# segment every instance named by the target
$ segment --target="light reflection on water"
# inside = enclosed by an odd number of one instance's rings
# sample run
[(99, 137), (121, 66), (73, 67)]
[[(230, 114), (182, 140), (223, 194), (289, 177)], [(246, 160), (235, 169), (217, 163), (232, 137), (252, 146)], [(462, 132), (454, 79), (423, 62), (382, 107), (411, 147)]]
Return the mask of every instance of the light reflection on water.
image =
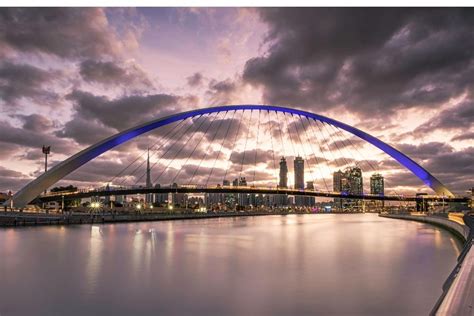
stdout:
[(380, 218), (375, 215), (362, 214), (358, 215), (300, 215), (230, 218), (65, 227), (37, 227), (0, 230), (0, 315), (100, 315), (104, 314), (125, 315), (189, 314), (196, 315), (266, 315), (310, 314), (341, 315), (420, 315), (428, 313), (441, 293), (441, 287), (454, 265), (461, 248), (459, 242), (447, 232), (435, 227), (419, 223)]

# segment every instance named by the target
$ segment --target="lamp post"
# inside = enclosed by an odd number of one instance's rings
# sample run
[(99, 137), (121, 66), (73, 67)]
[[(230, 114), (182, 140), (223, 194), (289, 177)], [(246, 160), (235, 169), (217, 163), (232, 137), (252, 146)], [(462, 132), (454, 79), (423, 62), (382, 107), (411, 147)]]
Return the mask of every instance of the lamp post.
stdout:
[[(43, 145), (42, 148), (42, 152), (45, 156), (45, 174), (47, 171), (47, 157), (50, 153), (51, 146), (47, 146)], [(45, 208), (45, 204), (43, 202), (43, 209)], [(45, 190), (44, 193), (45, 195), (47, 192), (47, 190)]]
[(51, 146), (47, 146), (43, 145), (42, 148), (42, 152), (45, 156), (45, 174), (47, 171), (47, 157), (50, 153)]

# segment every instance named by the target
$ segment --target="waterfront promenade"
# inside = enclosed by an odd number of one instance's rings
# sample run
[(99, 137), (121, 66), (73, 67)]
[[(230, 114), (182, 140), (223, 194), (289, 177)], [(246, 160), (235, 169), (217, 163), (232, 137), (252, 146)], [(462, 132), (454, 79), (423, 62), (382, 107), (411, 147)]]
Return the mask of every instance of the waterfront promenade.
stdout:
[(466, 214), (461, 220), (453, 216), (444, 217), (436, 216), (400, 214), (383, 214), (380, 216), (390, 218), (417, 221), (442, 227), (450, 231), (459, 237), (464, 243), (464, 247), (458, 258), (457, 263), (442, 287), (443, 293), (435, 305), (430, 315), (438, 315), (442, 316), (447, 315), (474, 315), (474, 251), (472, 247), (474, 234), (474, 217)]
[(0, 213), (0, 227), (25, 226), (48, 225), (66, 225), (89, 224), (94, 224), (126, 222), (155, 221), (192, 219), (228, 217), (253, 216), (300, 214), (299, 212), (277, 211), (235, 211), (237, 212), (199, 213), (116, 213), (107, 212), (103, 213), (79, 213), (63, 214), (53, 213), (53, 214), (26, 212), (4, 212)]

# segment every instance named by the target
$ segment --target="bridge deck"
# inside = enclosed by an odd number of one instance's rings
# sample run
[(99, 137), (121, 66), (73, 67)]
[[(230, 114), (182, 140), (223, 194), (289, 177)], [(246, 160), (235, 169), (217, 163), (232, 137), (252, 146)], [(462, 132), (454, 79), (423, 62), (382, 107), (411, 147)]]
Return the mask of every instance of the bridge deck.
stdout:
[(469, 198), (458, 197), (422, 196), (422, 197), (398, 195), (374, 195), (366, 194), (362, 195), (346, 194), (339, 192), (331, 192), (307, 190), (284, 189), (278, 188), (236, 187), (206, 187), (185, 186), (175, 188), (171, 187), (153, 188), (131, 188), (108, 190), (77, 191), (73, 192), (58, 192), (52, 193), (38, 197), (36, 202), (41, 202), (58, 201), (63, 199), (67, 200), (94, 197), (145, 194), (176, 193), (186, 193), (191, 194), (195, 193), (224, 194), (270, 194), (274, 195), (278, 194), (304, 196), (353, 199), (370, 200), (399, 201), (435, 200), (449, 202), (467, 202)]

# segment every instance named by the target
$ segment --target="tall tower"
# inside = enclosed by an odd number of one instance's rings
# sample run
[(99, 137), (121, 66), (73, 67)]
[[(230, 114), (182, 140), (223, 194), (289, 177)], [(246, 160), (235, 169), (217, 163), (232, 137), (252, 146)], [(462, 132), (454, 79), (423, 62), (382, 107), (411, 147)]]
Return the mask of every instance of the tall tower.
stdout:
[(283, 156), (280, 161), (280, 166), (279, 179), (280, 177), (279, 183), (279, 187), (282, 188), (286, 188), (288, 187), (287, 182), (288, 184), (288, 169), (287, 165), (286, 160)]
[(305, 185), (304, 178), (304, 161), (302, 157), (298, 156), (297, 156), (294, 161), (294, 171), (295, 189), (304, 189)]
[[(304, 175), (304, 161), (302, 157), (298, 156), (294, 159), (294, 188), (299, 190), (303, 190), (305, 188)], [(295, 196), (295, 204), (298, 206), (303, 206), (305, 203), (305, 198), (302, 196)]]

